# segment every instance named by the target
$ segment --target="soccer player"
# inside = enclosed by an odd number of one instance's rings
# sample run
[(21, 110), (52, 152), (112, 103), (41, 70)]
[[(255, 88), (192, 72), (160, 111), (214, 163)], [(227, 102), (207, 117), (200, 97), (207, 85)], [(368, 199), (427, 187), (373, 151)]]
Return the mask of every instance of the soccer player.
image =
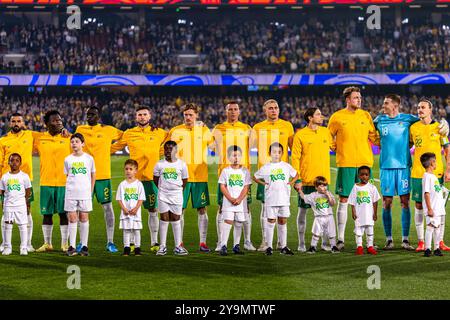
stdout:
[(352, 216), (355, 221), (355, 227), (354, 231), (355, 235), (357, 248), (356, 251), (356, 255), (363, 255), (362, 238), (365, 232), (366, 235), (367, 247), (367, 253), (374, 255), (378, 254), (373, 246), (374, 238), (374, 224), (377, 219), (377, 214), (378, 200), (381, 198), (377, 189), (374, 185), (369, 182), (371, 175), (371, 169), (367, 166), (361, 166), (358, 170), (359, 182), (355, 184), (349, 196), (348, 201), (351, 207), (352, 212)]
[(231, 165), (223, 169), (218, 181), (222, 193), (224, 197), (223, 202), (222, 214), (224, 222), (220, 225), (221, 229), (221, 247), (220, 254), (223, 256), (227, 255), (227, 244), (231, 228), (234, 223), (234, 233), (233, 252), (236, 254), (241, 254), (240, 243), (242, 225), (245, 221), (248, 210), (247, 198), (249, 186), (251, 185), (251, 178), (249, 170), (241, 164), (242, 156), (242, 149), (236, 145), (228, 146), (227, 152), (228, 158)]
[(116, 198), (121, 208), (120, 223), (119, 228), (123, 230), (124, 249), (123, 254), (125, 256), (129, 256), (131, 252), (131, 237), (133, 236), (135, 244), (134, 252), (135, 256), (141, 256), (141, 236), (140, 231), (142, 228), (141, 207), (143, 202), (146, 198), (145, 194), (144, 185), (136, 178), (138, 171), (138, 162), (132, 159), (125, 160), (124, 168), (126, 179), (120, 183), (116, 194)]
[[(224, 168), (228, 167), (230, 164), (227, 154), (228, 148), (234, 145), (238, 146), (242, 151), (242, 165), (250, 171), (250, 153), (249, 146), (251, 131), (250, 126), (239, 121), (240, 111), (239, 103), (232, 101), (225, 106), (227, 120), (224, 122), (215, 126), (212, 132), (214, 139), (214, 143), (211, 148), (215, 151), (219, 158), (218, 171), (219, 178)], [(246, 218), (243, 224), (244, 236), (244, 250), (254, 251), (256, 250), (251, 241), (251, 233), (252, 217), (250, 212), (245, 213)], [(223, 195), (220, 189), (219, 183), (217, 192), (218, 210), (216, 219), (216, 223), (218, 238), (217, 246), (215, 251), (220, 251), (221, 235), (221, 226), (223, 222), (223, 217), (221, 214), (221, 209), (223, 201)], [(251, 202), (251, 192), (249, 187), (249, 196), (246, 198), (249, 205)]]
[[(33, 182), (32, 156), (33, 150), (34, 139), (42, 133), (26, 130), (26, 126), (23, 117), (20, 113), (13, 113), (10, 117), (9, 122), (10, 132), (6, 135), (0, 138), (0, 174), (3, 175), (10, 171), (9, 160), (11, 154), (16, 153), (20, 155), (22, 159), (20, 170), (27, 174)], [(27, 237), (28, 241), (27, 248), (28, 252), (34, 252), (35, 250), (32, 245), (33, 223), (31, 209), (27, 217)], [(34, 200), (33, 188), (31, 186), (31, 192), (30, 203)], [(2, 219), (2, 234), (3, 236), (4, 223)], [(0, 252), (4, 249), (0, 248)]]
[(158, 162), (154, 169), (154, 180), (155, 184), (158, 188), (158, 203), (160, 214), (160, 247), (156, 255), (166, 255), (167, 251), (166, 242), (169, 223), (171, 224), (174, 236), (175, 245), (174, 252), (175, 255), (187, 255), (188, 251), (181, 245), (182, 241), (181, 234), (181, 225), (180, 218), (182, 214), (183, 198), (183, 192), (188, 180), (188, 169), (185, 162), (176, 158), (177, 148), (177, 144), (173, 141), (169, 140), (164, 143), (164, 151), (165, 159)]
[[(317, 176), (325, 177), (326, 181), (330, 181), (330, 149), (332, 146), (332, 140), (330, 132), (327, 128), (322, 126), (323, 122), (323, 116), (319, 108), (313, 107), (307, 109), (304, 114), (304, 118), (308, 125), (304, 128), (296, 132), (294, 136), (292, 151), (292, 165), (299, 173), (299, 178), (294, 187), (298, 192), (302, 191), (305, 196), (316, 191), (315, 182)], [(306, 252), (305, 241), (306, 217), (307, 209), (312, 207), (305, 202), (299, 192), (298, 205), (297, 226), (299, 243), (297, 251)], [(322, 239), (322, 249), (329, 249), (326, 245), (326, 233)], [(316, 214), (313, 207), (313, 212)]]
[[(170, 130), (167, 139), (175, 142), (178, 146), (178, 152), (177, 157), (185, 162), (188, 167), (189, 176), (187, 185), (184, 189), (183, 204), (183, 209), (186, 208), (190, 197), (191, 197), (192, 207), (198, 210), (198, 224), (200, 239), (200, 243), (199, 250), (206, 253), (211, 252), (206, 243), (208, 224), (208, 217), (206, 208), (210, 203), (208, 185), (207, 149), (214, 141), (211, 133), (206, 126), (197, 124), (200, 109), (195, 103), (188, 103), (183, 108), (184, 124), (176, 126)], [(184, 228), (184, 213), (181, 218), (182, 233)]]
[(336, 161), (338, 169), (336, 185), (336, 192), (340, 197), (337, 209), (338, 237), (337, 247), (341, 250), (344, 250), (345, 232), (345, 228), (347, 220), (348, 197), (355, 183), (358, 182), (358, 167), (363, 166), (373, 167), (373, 153), (369, 140), (373, 143), (377, 143), (377, 133), (370, 115), (368, 112), (361, 109), (362, 99), (361, 93), (359, 87), (348, 87), (343, 90), (343, 95), (346, 103), (346, 107), (334, 113), (329, 120), (328, 128), (334, 140), (334, 147), (336, 154)]
[(72, 154), (66, 157), (64, 161), (64, 173), (67, 177), (66, 182), (64, 209), (67, 213), (69, 222), (68, 226), (69, 236), (69, 247), (67, 251), (67, 256), (73, 256), (77, 254), (76, 247), (76, 240), (78, 223), (79, 221), (79, 229), (81, 244), (80, 254), (83, 256), (88, 256), (89, 214), (92, 210), (92, 194), (94, 190), (96, 169), (93, 157), (83, 152), (84, 143), (85, 141), (83, 135), (79, 133), (74, 133), (70, 139)]
[(150, 108), (145, 106), (141, 106), (136, 109), (136, 120), (137, 126), (133, 128), (126, 130), (120, 139), (111, 146), (111, 153), (121, 150), (126, 146), (128, 146), (131, 158), (138, 162), (138, 170), (136, 178), (141, 181), (145, 189), (146, 199), (144, 202), (144, 208), (149, 210), (148, 225), (151, 237), (151, 251), (155, 252), (159, 250), (158, 237), (159, 221), (157, 211), (157, 189), (153, 179), (153, 171), (155, 164), (159, 161), (160, 155), (160, 148), (167, 136), (167, 132), (163, 129), (154, 127), (150, 124), (151, 116)]
[(422, 195), (425, 203), (423, 209), (426, 216), (425, 250), (424, 255), (426, 257), (431, 257), (431, 241), (433, 237), (434, 246), (434, 250), (433, 254), (436, 256), (442, 256), (440, 249), (441, 233), (442, 223), (445, 223), (445, 200), (443, 196), (443, 189), (438, 179), (433, 172), (437, 167), (435, 154), (427, 152), (420, 156), (420, 161), (425, 170), (422, 181)]
[(119, 140), (122, 136), (123, 132), (117, 128), (99, 123), (100, 117), (100, 110), (96, 107), (92, 106), (87, 109), (87, 125), (81, 125), (77, 127), (76, 132), (81, 134), (85, 137), (84, 151), (94, 158), (96, 170), (96, 178), (94, 192), (97, 200), (103, 208), (106, 227), (107, 239), (106, 250), (112, 253), (119, 251), (114, 243), (114, 237), (115, 217), (112, 202), (111, 167), (111, 157), (110, 150), (112, 141)]
[[(266, 118), (267, 119), (254, 125), (250, 143), (251, 147), (256, 147), (258, 151), (258, 169), (270, 162), (269, 148), (274, 142), (278, 142), (282, 147), (285, 152), (282, 155), (282, 162), (289, 162), (288, 148), (292, 149), (294, 130), (292, 125), (290, 122), (280, 119), (279, 116), (280, 110), (277, 101), (273, 99), (269, 99), (263, 103), (263, 108)], [(265, 222), (266, 220), (264, 210), (265, 210), (264, 187), (263, 185), (258, 184), (256, 198), (262, 202), (261, 209), (260, 220), (262, 232), (262, 241), (258, 251), (265, 252), (268, 247), (265, 240)]]
[[(380, 136), (380, 169), (381, 191), (383, 198), (383, 224), (387, 240), (384, 249), (393, 249), (394, 245), (392, 237), (392, 219), (391, 212), (393, 197), (399, 194), (402, 210), (402, 248), (409, 250), (414, 250), (410, 243), (408, 238), (409, 234), (411, 217), (409, 204), (410, 196), (410, 171), (412, 163), (409, 142), (410, 130), (410, 126), (419, 120), (418, 117), (408, 114), (399, 113), (399, 109), (401, 104), (401, 97), (395, 94), (389, 94), (385, 96), (383, 104), (383, 114), (376, 117), (374, 124)], [(448, 135), (448, 125), (444, 119), (439, 126), (444, 137)]]
[(287, 219), (290, 215), (290, 197), (291, 187), (295, 182), (298, 176), (297, 172), (289, 163), (282, 161), (284, 149), (280, 143), (276, 142), (270, 145), (269, 150), (271, 161), (260, 168), (254, 175), (254, 181), (264, 187), (264, 196), (265, 216), (267, 220), (265, 224), (266, 239), (267, 243), (266, 255), (272, 255), (273, 251), (272, 247), (273, 243), (273, 237), (275, 224), (278, 220), (278, 235), (281, 248), (281, 254), (286, 255), (293, 255), (293, 253), (287, 246)]
[(315, 216), (312, 229), (312, 239), (310, 248), (308, 250), (308, 254), (314, 254), (317, 250), (317, 244), (319, 240), (319, 237), (326, 237), (330, 240), (331, 247), (330, 251), (333, 253), (341, 253), (336, 246), (336, 229), (332, 207), (335, 205), (336, 201), (333, 195), (327, 190), (328, 182), (326, 178), (322, 176), (319, 176), (314, 179), (314, 186), (316, 191), (306, 194), (303, 191), (301, 187), (299, 190), (299, 194), (303, 202), (311, 207)]
[(3, 220), (5, 221), (4, 248), (2, 255), (10, 255), (12, 252), (12, 247), (11, 240), (12, 236), (13, 222), (18, 225), (21, 240), (20, 251), (20, 255), (28, 255), (27, 244), (27, 225), (28, 221), (27, 217), (30, 211), (31, 185), (31, 180), (27, 174), (20, 170), (22, 160), (20, 155), (17, 153), (12, 153), (9, 158), (10, 171), (3, 175), (0, 182), (0, 195), (3, 196)]
[(71, 154), (70, 143), (70, 138), (61, 136), (63, 125), (60, 113), (56, 110), (50, 110), (44, 116), (44, 121), (48, 131), (44, 133), (34, 140), (34, 144), (33, 149), (38, 152), (40, 159), (40, 208), (43, 219), (42, 229), (44, 236), (44, 244), (35, 252), (47, 252), (53, 250), (52, 240), (53, 222), (53, 214), (58, 213), (60, 218), (61, 244), (61, 251), (66, 252), (68, 248), (67, 242), (68, 238), (68, 222), (67, 215), (64, 209), (66, 177), (64, 173), (64, 159)]
[[(412, 125), (410, 129), (410, 139), (415, 147), (413, 163), (411, 173), (411, 184), (412, 200), (415, 201), (415, 221), (418, 238), (418, 246), (416, 249), (417, 252), (425, 250), (424, 237), (422, 184), (422, 180), (425, 170), (420, 161), (421, 155), (428, 152), (433, 152), (436, 156), (436, 167), (433, 171), (441, 184), (450, 180), (450, 144), (447, 137), (442, 137), (439, 132), (439, 123), (432, 120), (433, 105), (428, 99), (421, 99), (418, 105), (418, 114), (420, 121)], [(439, 244), (440, 250), (445, 251), (450, 251), (450, 248), (445, 245), (443, 239), (445, 228), (445, 222), (443, 220), (440, 232), (441, 237)], [(446, 163), (446, 169), (445, 172), (441, 153), (444, 148)], [(445, 216), (442, 217), (445, 220)]]

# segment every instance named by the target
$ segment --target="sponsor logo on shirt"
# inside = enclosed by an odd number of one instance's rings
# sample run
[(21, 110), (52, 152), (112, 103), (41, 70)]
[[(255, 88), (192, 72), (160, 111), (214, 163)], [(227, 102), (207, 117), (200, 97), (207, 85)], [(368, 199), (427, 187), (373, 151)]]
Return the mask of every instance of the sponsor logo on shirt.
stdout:
[(357, 195), (356, 200), (357, 200), (357, 204), (360, 205), (364, 203), (366, 203), (370, 204), (371, 202), (370, 196), (368, 191), (357, 191)]
[(320, 198), (316, 199), (316, 209), (318, 210), (322, 209), (326, 209), (330, 207), (329, 204), (328, 200), (324, 198)]
[(14, 191), (21, 191), (21, 186), (18, 179), (16, 178), (12, 178), (7, 180), (7, 186), (8, 192)]
[(229, 180), (228, 183), (230, 187), (237, 186), (238, 186), (242, 187), (244, 184), (241, 174), (230, 174)]
[(270, 175), (271, 182), (275, 182), (274, 181), (280, 180), (284, 181), (286, 179), (285, 175), (282, 170), (281, 168), (277, 169), (272, 169)]
[(439, 193), (440, 191), (441, 193), (442, 188), (438, 181), (435, 181), (434, 188), (435, 192)]
[(163, 174), (163, 178), (166, 180), (177, 180), (178, 178), (178, 173), (176, 172), (176, 168), (164, 168)]
[(125, 188), (125, 190), (124, 197), (125, 201), (136, 200), (138, 200), (138, 197), (137, 188), (133, 187), (134, 188)]
[(87, 172), (87, 168), (85, 166), (84, 162), (73, 162), (72, 165), (71, 171), (73, 175), (82, 174), (86, 174)]

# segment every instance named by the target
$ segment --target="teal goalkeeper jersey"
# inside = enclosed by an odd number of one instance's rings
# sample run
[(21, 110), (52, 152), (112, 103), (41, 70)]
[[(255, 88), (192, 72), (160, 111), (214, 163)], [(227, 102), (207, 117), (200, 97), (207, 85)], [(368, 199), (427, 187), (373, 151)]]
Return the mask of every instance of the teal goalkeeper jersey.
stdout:
[(409, 144), (410, 138), (410, 127), (414, 122), (420, 121), (418, 117), (408, 114), (399, 113), (396, 117), (392, 118), (385, 114), (377, 116), (374, 122), (374, 124), (380, 135), (380, 143), (381, 147), (380, 156), (380, 169), (399, 169), (410, 168), (412, 164)]

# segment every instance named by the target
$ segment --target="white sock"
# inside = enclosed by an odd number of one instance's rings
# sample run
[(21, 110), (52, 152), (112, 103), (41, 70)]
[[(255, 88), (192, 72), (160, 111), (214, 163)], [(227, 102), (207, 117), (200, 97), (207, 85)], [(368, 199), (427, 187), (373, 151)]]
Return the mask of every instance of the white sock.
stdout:
[(1, 223), (1, 227), (2, 241), (2, 245), (4, 245), (6, 235), (5, 234), (5, 224), (4, 217), (2, 214)]
[(431, 250), (432, 239), (433, 235), (434, 228), (430, 226), (428, 226), (426, 227), (425, 238), (425, 249), (429, 249)]
[(69, 245), (73, 247), (74, 249), (76, 246), (76, 242), (77, 232), (78, 222), (69, 222), (68, 226), (69, 240)]
[(252, 215), (248, 212), (245, 213), (246, 220), (243, 224), (244, 236), (244, 241), (247, 242), (251, 242), (251, 235), (252, 219)]
[(167, 236), (169, 223), (170, 222), (161, 220), (159, 221), (160, 227), (159, 225), (160, 241), (160, 246), (162, 247), (166, 247)]
[(44, 225), (43, 223), (42, 228), (42, 229), (44, 237), (44, 243), (47, 244), (52, 245), (52, 237), (53, 225)]
[(267, 220), (264, 216), (265, 214), (265, 207), (264, 203), (261, 203), (260, 223), (261, 224), (262, 236), (262, 243), (266, 242), (266, 229), (265, 227)]
[(130, 245), (133, 244), (134, 246), (135, 242), (135, 238), (134, 233), (132, 229), (130, 229)]
[(434, 250), (439, 249), (440, 236), (441, 230), (440, 231), (441, 226), (438, 226), (440, 227), (434, 228), (433, 233), (434, 249)]
[(158, 213), (156, 212), (149, 212), (148, 223), (149, 228), (151, 237), (151, 243), (152, 247), (156, 242), (157, 244), (158, 238), (159, 222)]
[(305, 247), (305, 239), (306, 221), (306, 217), (307, 209), (305, 208), (300, 208), (302, 207), (298, 208), (297, 221), (298, 240), (300, 248), (301, 247)]
[(266, 231), (265, 240), (267, 246), (273, 248), (273, 239), (275, 224), (277, 223), (273, 223), (266, 221), (265, 224)]
[(68, 225), (60, 225), (61, 242), (61, 246), (63, 246), (67, 245), (68, 241)]
[(226, 247), (228, 242), (230, 232), (231, 230), (232, 225), (225, 222), (224, 221), (221, 225), (221, 247), (225, 245)]
[(445, 224), (445, 215), (442, 215), (441, 218), (440, 230), (440, 234), (439, 241), (444, 241)]
[(114, 243), (115, 218), (114, 211), (112, 203), (111, 202), (102, 205), (104, 213), (104, 218), (106, 227), (107, 237), (107, 242), (110, 243)]
[(88, 247), (89, 228), (89, 221), (85, 221), (87, 222), (80, 222), (80, 240), (82, 244), (82, 246), (84, 246)]
[(137, 229), (133, 230), (135, 244), (135, 248), (136, 246), (137, 248), (141, 246), (141, 235), (140, 230), (135, 230)]
[(370, 226), (366, 227), (366, 235), (367, 247), (372, 247), (373, 245), (374, 237), (373, 226)]
[(234, 245), (240, 244), (241, 237), (242, 231), (243, 223), (238, 221), (235, 221), (234, 224), (233, 237), (234, 241), (233, 245), (236, 246)]
[(216, 219), (216, 223), (217, 239), (218, 239), (217, 244), (218, 246), (221, 242), (221, 225), (223, 222), (222, 216), (220, 208), (220, 206), (217, 211)]
[(337, 208), (337, 212), (338, 232), (338, 240), (344, 242), (345, 238), (345, 230), (347, 219), (347, 211), (348, 203), (345, 203), (339, 202)]
[(5, 223), (5, 234), (4, 247), (7, 248), (11, 248), (12, 250), (12, 244), (11, 242), (12, 238), (12, 234), (13, 224)]
[(33, 228), (33, 221), (31, 213), (28, 215), (27, 216), (27, 222), (28, 220), (27, 227), (27, 246), (32, 246), (32, 242)]
[(123, 237), (124, 247), (130, 247), (130, 241), (131, 233), (132, 233), (130, 229), (123, 229)]
[(319, 240), (319, 237), (313, 234), (312, 237), (311, 243), (311, 247), (317, 247), (317, 244)]
[(278, 235), (281, 247), (281, 248), (285, 248), (287, 245), (287, 223), (283, 224), (278, 224)]
[(208, 224), (208, 217), (207, 213), (203, 214), (199, 214), (198, 217), (198, 224), (200, 240), (200, 243), (206, 243), (207, 234)]
[(180, 220), (176, 221), (169, 222), (171, 223), (174, 236), (174, 242), (176, 247), (179, 247), (182, 241), (181, 234), (181, 224)]
[(424, 239), (424, 220), (423, 209), (419, 209), (415, 208), (415, 222), (418, 239), (419, 241)]
[(184, 225), (184, 214), (183, 212), (180, 218), (181, 234), (181, 241), (183, 242)]
[(26, 224), (21, 224), (23, 225), (18, 225), (18, 226), (20, 237), (21, 242), (20, 247), (22, 249), (27, 249), (28, 241), (28, 225)]
[(362, 236), (360, 236), (356, 235), (355, 238), (356, 243), (357, 247), (361, 247), (362, 245)]
[(333, 238), (329, 238), (329, 241), (331, 248), (335, 246), (336, 246), (336, 239), (334, 236)]

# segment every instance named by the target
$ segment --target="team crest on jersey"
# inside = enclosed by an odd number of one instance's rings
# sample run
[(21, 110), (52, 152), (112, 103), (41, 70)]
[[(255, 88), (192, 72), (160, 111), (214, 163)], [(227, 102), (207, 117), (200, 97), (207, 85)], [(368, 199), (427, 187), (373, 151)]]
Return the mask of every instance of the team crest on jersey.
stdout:
[(229, 180), (228, 182), (230, 186), (231, 187), (236, 186), (240, 186), (241, 188), (244, 184), (241, 174), (230, 174)]
[(278, 181), (276, 180), (280, 180), (284, 181), (286, 177), (281, 168), (277, 169), (272, 169), (270, 175), (271, 182)]
[(138, 200), (138, 197), (137, 188), (133, 187), (134, 188), (125, 188), (125, 190), (124, 197), (125, 201), (134, 200)]
[(371, 204), (370, 203), (371, 201), (370, 196), (368, 191), (357, 191), (357, 198), (356, 198), (358, 206), (359, 205), (365, 203)]
[(12, 178), (7, 180), (7, 188), (9, 192), (14, 191), (21, 191), (21, 186), (18, 179), (16, 178)]
[(87, 168), (85, 166), (84, 162), (73, 162), (72, 165), (71, 171), (73, 175), (82, 174), (86, 174), (87, 172)]
[(320, 198), (316, 199), (316, 209), (318, 210), (322, 209), (326, 209), (330, 207), (329, 204), (328, 199), (324, 198)]

